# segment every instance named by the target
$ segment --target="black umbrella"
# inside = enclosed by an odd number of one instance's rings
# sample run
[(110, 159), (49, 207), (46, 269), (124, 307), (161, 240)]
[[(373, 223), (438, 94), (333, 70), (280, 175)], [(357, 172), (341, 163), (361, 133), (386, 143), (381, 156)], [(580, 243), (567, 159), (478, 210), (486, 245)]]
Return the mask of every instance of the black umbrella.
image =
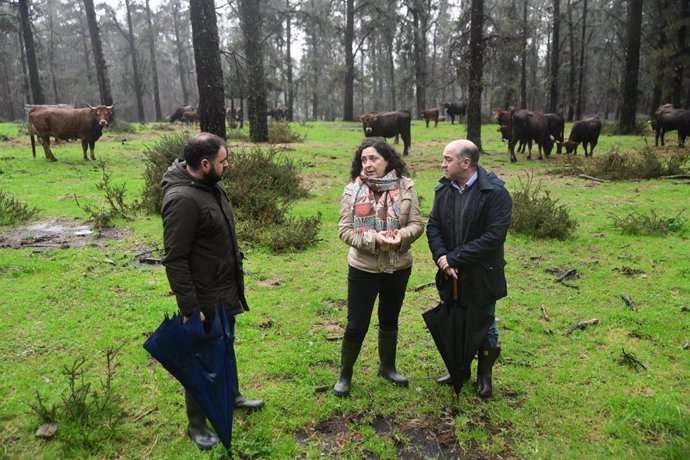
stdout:
[(449, 372), (456, 395), (458, 395), (469, 371), (472, 360), (480, 346), (487, 332), (494, 320), (494, 316), (478, 308), (472, 303), (462, 307), (458, 301), (458, 279), (452, 278), (453, 293), (452, 300), (443, 301), (436, 307), (423, 313), (422, 315), (427, 326)]
[(211, 316), (206, 318), (206, 324), (202, 323), (198, 309), (185, 324), (177, 314), (171, 318), (167, 316), (159, 327), (144, 344), (144, 348), (172, 374), (196, 400), (215, 429), (224, 446), (229, 450), (231, 446), (232, 422), (234, 403), (234, 382), (235, 362), (233, 344), (233, 331), (225, 309), (219, 306)]

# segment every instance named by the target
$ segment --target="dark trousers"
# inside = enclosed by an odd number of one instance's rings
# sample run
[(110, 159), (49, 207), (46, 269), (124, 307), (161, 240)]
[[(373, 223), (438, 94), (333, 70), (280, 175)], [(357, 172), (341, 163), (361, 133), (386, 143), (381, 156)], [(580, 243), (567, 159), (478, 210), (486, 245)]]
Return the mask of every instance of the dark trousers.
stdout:
[(384, 331), (397, 331), (399, 314), (404, 300), (406, 288), (411, 272), (411, 267), (391, 273), (369, 273), (349, 266), (348, 277), (348, 321), (344, 339), (357, 342), (363, 341), (369, 327), (375, 301), (378, 295), (379, 301), (378, 314), (379, 328)]

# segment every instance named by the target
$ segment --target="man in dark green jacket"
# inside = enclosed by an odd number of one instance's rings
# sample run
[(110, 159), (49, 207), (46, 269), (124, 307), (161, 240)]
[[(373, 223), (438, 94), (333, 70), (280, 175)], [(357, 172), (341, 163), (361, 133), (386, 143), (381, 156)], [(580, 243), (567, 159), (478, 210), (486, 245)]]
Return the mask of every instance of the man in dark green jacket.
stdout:
[[(216, 308), (226, 308), (230, 315), (236, 315), (249, 310), (244, 292), (243, 256), (238, 246), (231, 203), (220, 182), (224, 171), (228, 168), (228, 158), (227, 145), (223, 139), (211, 133), (199, 133), (188, 141), (184, 149), (184, 161), (175, 160), (165, 173), (162, 182), (164, 194), (161, 213), (163, 218), (165, 255), (163, 261), (171, 288), (176, 297), (178, 306), (183, 317), (188, 318), (194, 310), (200, 310), (202, 321), (211, 316)], [(219, 442), (218, 436), (207, 428), (205, 415), (191, 395), (185, 391), (186, 410), (189, 420), (188, 433), (200, 449), (209, 449)], [(249, 400), (240, 394), (237, 377), (235, 373), (235, 408), (257, 409), (263, 406), (263, 400)]]
[[(475, 144), (468, 140), (455, 140), (444, 148), (442, 166), (444, 177), (436, 188), (434, 200), (427, 227), (427, 237), (432, 256), (438, 267), (436, 282), (441, 299), (445, 302), (452, 301), (452, 279), (459, 280), (459, 301), (462, 306), (473, 304), (494, 317), (496, 300), (507, 296), (505, 273), (504, 243), (508, 229), (511, 223), (512, 201), (503, 181), (492, 172), (488, 172), (478, 164), (479, 151)], [(495, 319), (478, 350), (477, 390), (479, 397), (488, 398), (492, 392), (492, 367), (501, 352)], [(450, 383), (450, 376), (446, 375), (436, 380), (443, 384)]]

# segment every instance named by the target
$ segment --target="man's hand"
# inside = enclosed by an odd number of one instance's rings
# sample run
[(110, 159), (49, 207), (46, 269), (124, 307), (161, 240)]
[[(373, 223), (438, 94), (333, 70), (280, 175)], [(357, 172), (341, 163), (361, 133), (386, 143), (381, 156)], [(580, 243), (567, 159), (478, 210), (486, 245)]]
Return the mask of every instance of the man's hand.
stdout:
[(454, 267), (451, 267), (448, 263), (446, 255), (442, 255), (437, 261), (437, 266), (443, 271), (446, 276), (458, 279), (458, 268)]
[[(191, 315), (183, 315), (183, 323), (186, 323), (191, 317)], [(202, 322), (205, 322), (205, 317), (203, 313), (204, 312), (200, 312), (200, 318)]]

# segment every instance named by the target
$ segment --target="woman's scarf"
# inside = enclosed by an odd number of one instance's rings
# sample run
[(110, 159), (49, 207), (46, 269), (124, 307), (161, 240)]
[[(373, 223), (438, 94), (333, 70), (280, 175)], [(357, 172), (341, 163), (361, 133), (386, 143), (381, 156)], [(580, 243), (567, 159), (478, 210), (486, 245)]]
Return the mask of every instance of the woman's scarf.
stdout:
[[(375, 239), (375, 234), (381, 231), (391, 232), (400, 229), (401, 200), (400, 191), (398, 187), (398, 177), (396, 171), (392, 170), (381, 178), (368, 178), (360, 176), (356, 178), (352, 200), (353, 214), (353, 228), (355, 232), (362, 233), (365, 241), (370, 242)], [(390, 250), (391, 265), (397, 260), (397, 250)], [(377, 199), (376, 193), (380, 193)]]

